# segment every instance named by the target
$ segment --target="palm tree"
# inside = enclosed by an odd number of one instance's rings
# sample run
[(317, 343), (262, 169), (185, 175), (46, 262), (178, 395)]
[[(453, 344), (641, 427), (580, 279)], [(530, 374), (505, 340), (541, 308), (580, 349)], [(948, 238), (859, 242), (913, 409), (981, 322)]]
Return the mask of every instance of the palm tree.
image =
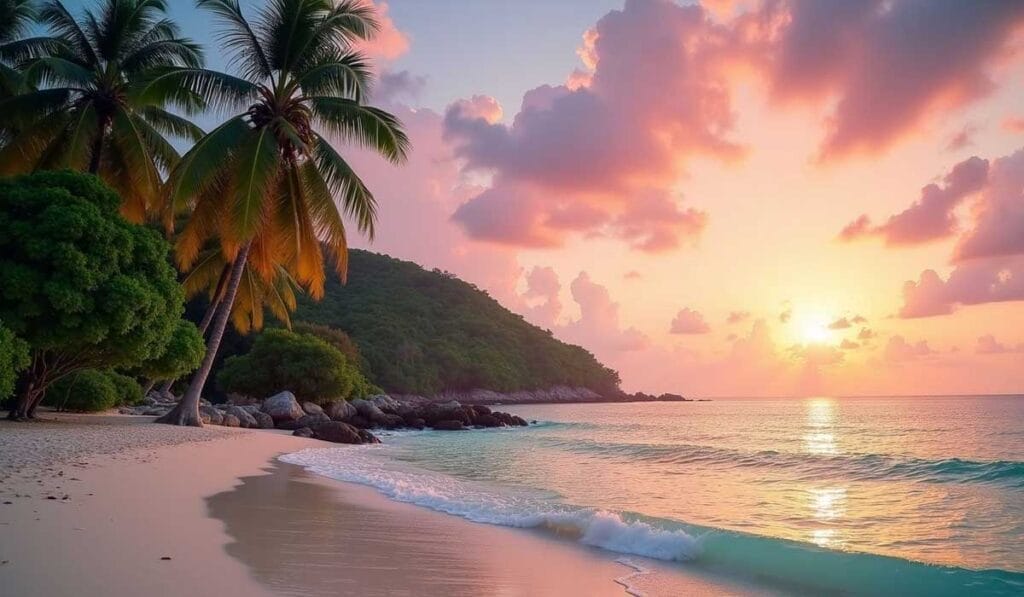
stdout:
[(180, 35), (177, 25), (167, 17), (167, 0), (104, 0), (98, 11), (84, 11), (79, 23), (60, 0), (47, 0), (38, 10), (38, 19), (51, 30), (52, 37), (28, 39), (12, 44), (7, 54), (22, 65), (21, 76), (29, 87), (16, 96), (0, 101), (0, 130), (17, 130), (0, 151), (0, 176), (42, 169), (68, 167), (98, 174), (123, 197), (122, 213), (131, 221), (141, 222), (158, 200), (163, 176), (178, 163), (180, 155), (166, 137), (171, 136), (197, 141), (204, 132), (187, 119), (167, 110), (173, 107), (192, 113), (206, 106), (201, 95), (193, 93), (158, 94), (149, 89), (144, 97), (141, 93), (150, 73), (201, 67), (203, 54), (198, 46)]
[(179, 267), (186, 272), (195, 265), (206, 242), (217, 239), (225, 261), (232, 264), (225, 291), (210, 330), (207, 354), (179, 405), (160, 421), (174, 424), (201, 425), (197, 407), (244, 276), (248, 270), (270, 281), (280, 265), (314, 298), (322, 297), (326, 276), (321, 241), (333, 257), (333, 268), (344, 278), (347, 272), (347, 242), (342, 213), (354, 218), (359, 229), (372, 238), (376, 213), (374, 196), (324, 135), (370, 148), (395, 163), (405, 160), (409, 142), (396, 117), (363, 103), (371, 75), (363, 55), (353, 49), (353, 42), (368, 38), (378, 29), (371, 7), (359, 0), (270, 0), (251, 23), (243, 14), (236, 0), (197, 0), (197, 5), (214, 13), (224, 24), (220, 42), (231, 52), (238, 77), (199, 69), (169, 70), (152, 78), (146, 92), (158, 98), (177, 93), (201, 95), (220, 108), (241, 110), (193, 146), (169, 178), (171, 210), (191, 209), (191, 215), (175, 246)]
[[(35, 0), (0, 0), (0, 101), (6, 99), (24, 91), (24, 80), (18, 68), (19, 57), (25, 55), (27, 46), (32, 46), (31, 42), (23, 38), (29, 31), (31, 23), (36, 19)], [(18, 131), (6, 123), (0, 123), (0, 145), (5, 143)]]

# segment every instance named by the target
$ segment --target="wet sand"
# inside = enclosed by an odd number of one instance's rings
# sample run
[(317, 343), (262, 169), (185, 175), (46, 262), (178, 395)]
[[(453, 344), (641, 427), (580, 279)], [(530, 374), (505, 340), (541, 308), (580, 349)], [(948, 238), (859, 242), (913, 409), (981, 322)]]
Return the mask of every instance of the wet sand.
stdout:
[(325, 444), (276, 432), (213, 429), (187, 430), (147, 424), (136, 418), (111, 417), (86, 421), (65, 420), (52, 424), (0, 424), (0, 448), (11, 449), (0, 464), (9, 473), (3, 481), (0, 513), (0, 593), (13, 596), (256, 595), (336, 596), (341, 595), (589, 595), (626, 595), (626, 586), (649, 595), (748, 595), (749, 588), (722, 580), (684, 573), (678, 566), (632, 558), (633, 562), (655, 572), (638, 575), (615, 554), (547, 538), (528, 531), (479, 524), (389, 500), (368, 488), (335, 482), (276, 461), (278, 455)]

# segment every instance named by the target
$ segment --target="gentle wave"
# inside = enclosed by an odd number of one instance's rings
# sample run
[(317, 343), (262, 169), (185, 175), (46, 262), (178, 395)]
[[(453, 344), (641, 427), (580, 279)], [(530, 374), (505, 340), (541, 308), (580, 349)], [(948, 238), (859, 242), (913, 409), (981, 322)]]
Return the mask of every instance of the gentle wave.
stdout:
[(538, 440), (548, 447), (597, 456), (626, 458), (663, 464), (694, 464), (705, 463), (728, 468), (760, 467), (794, 469), (809, 476), (840, 475), (851, 480), (903, 480), (942, 483), (989, 483), (1015, 488), (1024, 488), (1024, 461), (974, 461), (955, 458), (934, 460), (873, 454), (850, 454), (840, 455), (781, 452), (769, 450), (752, 452), (698, 445), (667, 445), (636, 443), (602, 443), (576, 439), (547, 438)]
[(979, 571), (919, 563), (893, 557), (835, 551), (809, 544), (687, 524), (628, 513), (601, 511), (552, 502), (524, 490), (483, 486), (431, 471), (394, 468), (396, 464), (371, 449), (330, 448), (310, 449), (280, 457), (281, 461), (302, 466), (317, 475), (373, 487), (390, 498), (482, 523), (538, 530), (585, 545), (627, 555), (684, 563), (717, 573), (772, 584), (784, 589), (851, 594), (954, 595), (1018, 595), (1024, 592), (1024, 574), (995, 570)]

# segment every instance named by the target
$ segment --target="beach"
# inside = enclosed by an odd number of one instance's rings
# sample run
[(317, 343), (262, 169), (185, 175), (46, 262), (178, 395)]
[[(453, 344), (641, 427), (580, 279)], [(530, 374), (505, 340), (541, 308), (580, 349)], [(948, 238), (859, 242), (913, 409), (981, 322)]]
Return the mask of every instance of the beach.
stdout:
[(181, 428), (158, 425), (143, 417), (64, 415), (45, 414), (46, 423), (0, 423), (0, 586), (11, 596), (110, 595), (499, 595), (755, 594), (759, 591), (727, 580), (682, 572), (664, 564), (640, 558), (621, 559), (616, 554), (534, 534), (529, 531), (475, 523), (390, 500), (370, 488), (333, 481), (277, 461), (279, 455), (331, 445), (278, 432), (216, 428)]

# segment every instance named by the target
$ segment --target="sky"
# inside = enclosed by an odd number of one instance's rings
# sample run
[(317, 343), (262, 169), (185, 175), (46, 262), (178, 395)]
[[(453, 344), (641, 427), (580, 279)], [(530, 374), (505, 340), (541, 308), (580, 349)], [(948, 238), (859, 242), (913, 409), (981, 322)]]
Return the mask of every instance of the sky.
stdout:
[[(341, 147), (376, 195), (381, 207), (377, 239), (355, 245), (456, 273), (563, 340), (582, 345), (622, 374), (624, 389), (703, 396), (746, 396), (1012, 393), (1024, 391), (1024, 12), (1024, 3), (947, 0), (705, 0), (703, 4), (657, 0), (392, 0), (375, 2), (383, 31), (365, 47), (381, 74), (372, 101), (401, 117), (414, 143), (410, 163), (396, 168), (357, 148)], [(207, 45), (212, 66), (225, 67), (210, 17), (177, 0), (172, 9), (188, 34)]]

